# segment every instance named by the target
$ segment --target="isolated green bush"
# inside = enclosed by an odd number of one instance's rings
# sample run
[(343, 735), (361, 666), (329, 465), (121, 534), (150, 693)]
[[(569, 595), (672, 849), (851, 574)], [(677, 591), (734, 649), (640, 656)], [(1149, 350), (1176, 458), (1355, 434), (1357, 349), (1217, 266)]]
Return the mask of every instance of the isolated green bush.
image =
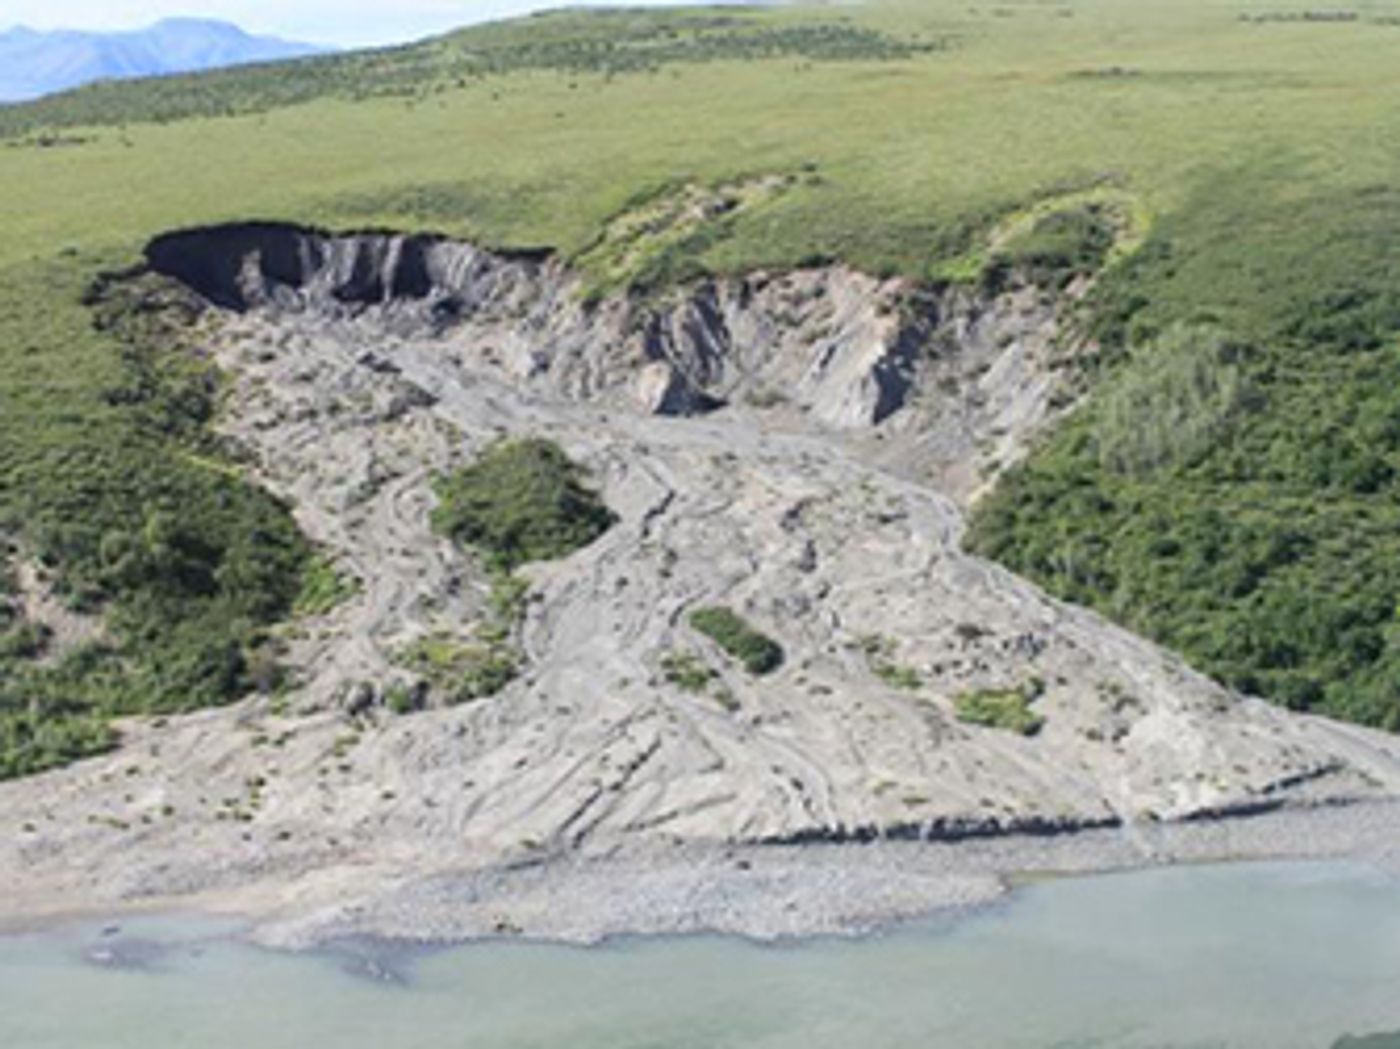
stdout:
[(1016, 688), (1002, 689), (983, 689), (966, 692), (954, 697), (954, 705), (958, 718), (965, 723), (1005, 730), (1028, 736), (1037, 734), (1044, 725), (1044, 718), (1031, 709), (1031, 704), (1044, 689), (1037, 681)]
[(432, 515), (433, 528), (463, 545), (479, 549), (493, 566), (507, 572), (524, 563), (559, 558), (588, 545), (609, 529), (616, 519), (596, 493), (583, 485), (583, 472), (555, 443), (537, 438), (501, 441), (487, 449), (473, 464), (439, 478), (434, 486), (439, 502)]
[(746, 621), (731, 609), (724, 607), (708, 607), (695, 610), (690, 616), (690, 624), (694, 629), (715, 641), (723, 651), (738, 661), (750, 674), (763, 675), (775, 671), (783, 662), (784, 652), (777, 642), (753, 629)]

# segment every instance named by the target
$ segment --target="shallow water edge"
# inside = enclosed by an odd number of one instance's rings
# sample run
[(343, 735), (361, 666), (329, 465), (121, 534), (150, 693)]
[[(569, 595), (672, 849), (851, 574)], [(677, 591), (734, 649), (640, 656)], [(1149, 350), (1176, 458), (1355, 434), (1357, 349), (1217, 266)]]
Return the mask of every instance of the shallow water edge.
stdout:
[(451, 947), (357, 938), (298, 953), (268, 951), (246, 941), (237, 923), (176, 915), (80, 924), (0, 939), (0, 1044), (36, 1049), (129, 1049), (156, 1044), (277, 1048), (302, 1045), (499, 1047), (840, 1049), (856, 1043), (879, 1049), (951, 1045), (1014, 1049), (1079, 1046), (1168, 1049), (1330, 1049), (1392, 1049), (1384, 1040), (1338, 1043), (1345, 1036), (1400, 1030), (1400, 878), (1369, 863), (1296, 862), (1190, 866), (1046, 881), (1016, 889), (996, 905), (909, 923), (860, 938), (820, 937), (765, 944), (713, 934), (616, 938), (589, 948), (497, 938)]
[[(1012, 885), (1045, 878), (1228, 861), (1357, 859), (1382, 870), (1400, 871), (1400, 801), (1274, 811), (1267, 814), (1174, 824), (1152, 824), (1043, 836), (1011, 836), (946, 843), (897, 841), (779, 846), (676, 846), (597, 855), (561, 854), (532, 863), (490, 867), (425, 878), (399, 866), (330, 868), (281, 876), (271, 873), (180, 896), (77, 900), (64, 893), (7, 892), (0, 897), (0, 932), (41, 929), (76, 920), (166, 912), (199, 913), (244, 921), (250, 939), (264, 945), (299, 950), (362, 936), (414, 943), (453, 943), (496, 938), (588, 944), (623, 935), (723, 934), (767, 941), (834, 934), (857, 935), (995, 901)], [(330, 889), (338, 901), (333, 907), (320, 902)]]

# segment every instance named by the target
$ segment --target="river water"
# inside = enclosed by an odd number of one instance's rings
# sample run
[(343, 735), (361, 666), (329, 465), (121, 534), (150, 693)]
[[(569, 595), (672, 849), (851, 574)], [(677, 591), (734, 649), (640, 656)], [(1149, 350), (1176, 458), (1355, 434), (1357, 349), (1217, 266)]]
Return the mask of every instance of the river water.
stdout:
[(318, 954), (281, 955), (243, 945), (224, 928), (189, 919), (146, 919), (0, 939), (0, 1046), (4, 1049), (718, 1049), (1087, 1049), (1091, 1047), (1329, 1049), (1345, 1035), (1372, 1036), (1346, 1045), (1400, 1049), (1400, 1039), (1373, 1036), (1400, 1028), (1400, 881), (1370, 868), (1350, 865), (1281, 864), (1182, 868), (1039, 883), (1019, 890), (1005, 904), (967, 916), (926, 922), (860, 941), (815, 940), (769, 947), (721, 937), (622, 941), (587, 949), (500, 942), (414, 951), (358, 943)]

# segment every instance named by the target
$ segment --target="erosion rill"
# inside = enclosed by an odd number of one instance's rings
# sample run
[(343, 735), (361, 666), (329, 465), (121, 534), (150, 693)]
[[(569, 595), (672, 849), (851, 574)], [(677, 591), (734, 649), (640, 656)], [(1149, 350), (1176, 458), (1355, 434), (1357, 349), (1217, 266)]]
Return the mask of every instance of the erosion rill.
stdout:
[[(365, 929), (428, 934), (515, 929), (586, 934), (621, 927), (726, 925), (735, 903), (700, 889), (806, 842), (811, 866), (873, 890), (843, 853), (875, 839), (1022, 841), (1078, 832), (1112, 842), (1113, 863), (1146, 859), (1153, 828), (1203, 818), (1363, 801), (1400, 792), (1400, 745), (1387, 736), (1288, 713), (1223, 691), (1162, 651), (959, 549), (963, 509), (1073, 398), (1072, 289), (1056, 295), (1016, 281), (996, 294), (878, 279), (838, 266), (701, 281), (660, 296), (587, 298), (577, 277), (550, 255), (494, 253), (445, 239), (254, 224), (172, 233), (149, 245), (148, 268), (210, 304), (193, 332), (228, 375), (220, 429), (353, 587), (335, 608), (286, 627), (283, 638), (295, 688), (167, 723), (131, 723), (120, 752), (36, 779), (0, 784), (0, 806), (27, 831), (0, 853), (7, 908), (32, 913), (178, 896), (257, 914), (285, 942)], [(471, 461), (503, 437), (548, 437), (585, 468), (617, 522), (575, 554), (518, 568), (513, 582), (432, 530), (435, 477)], [(635, 911), (572, 927), (517, 890), (562, 869), (601, 879), (610, 864), (653, 871), (653, 921)], [(510, 646), (514, 677), (470, 703), (423, 669), (484, 644)], [(782, 651), (756, 675), (689, 618), (700, 608), (728, 609), (724, 623)], [(929, 890), (883, 882), (869, 913), (916, 906)], [(763, 892), (795, 900), (794, 868), (768, 869)], [(995, 871), (984, 855), (967, 872)]]

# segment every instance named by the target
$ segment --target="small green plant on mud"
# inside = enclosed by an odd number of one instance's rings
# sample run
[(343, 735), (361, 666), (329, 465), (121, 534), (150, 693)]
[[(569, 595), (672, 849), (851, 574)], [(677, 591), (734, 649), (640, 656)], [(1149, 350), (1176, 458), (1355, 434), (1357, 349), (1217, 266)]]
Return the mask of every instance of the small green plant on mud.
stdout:
[(916, 691), (924, 685), (922, 675), (914, 668), (896, 663), (891, 658), (894, 647), (893, 641), (881, 635), (874, 634), (861, 637), (854, 646), (864, 655), (869, 668), (874, 675), (893, 688), (909, 691)]
[(472, 640), (465, 640), (443, 633), (437, 633), (420, 638), (401, 652), (398, 659), (401, 665), (419, 674), (433, 686), (445, 695), (450, 703), (457, 704), (494, 695), (511, 682), (519, 673), (518, 658), (515, 652), (506, 646)]
[(1043, 694), (1044, 686), (1037, 678), (1018, 687), (1002, 689), (979, 689), (963, 693), (953, 698), (958, 720), (975, 725), (1005, 730), (1028, 736), (1036, 735), (1044, 725), (1044, 718), (1031, 709), (1031, 704)]
[(694, 693), (703, 692), (719, 676), (694, 653), (683, 651), (668, 652), (662, 659), (661, 666), (666, 680), (684, 691)]

